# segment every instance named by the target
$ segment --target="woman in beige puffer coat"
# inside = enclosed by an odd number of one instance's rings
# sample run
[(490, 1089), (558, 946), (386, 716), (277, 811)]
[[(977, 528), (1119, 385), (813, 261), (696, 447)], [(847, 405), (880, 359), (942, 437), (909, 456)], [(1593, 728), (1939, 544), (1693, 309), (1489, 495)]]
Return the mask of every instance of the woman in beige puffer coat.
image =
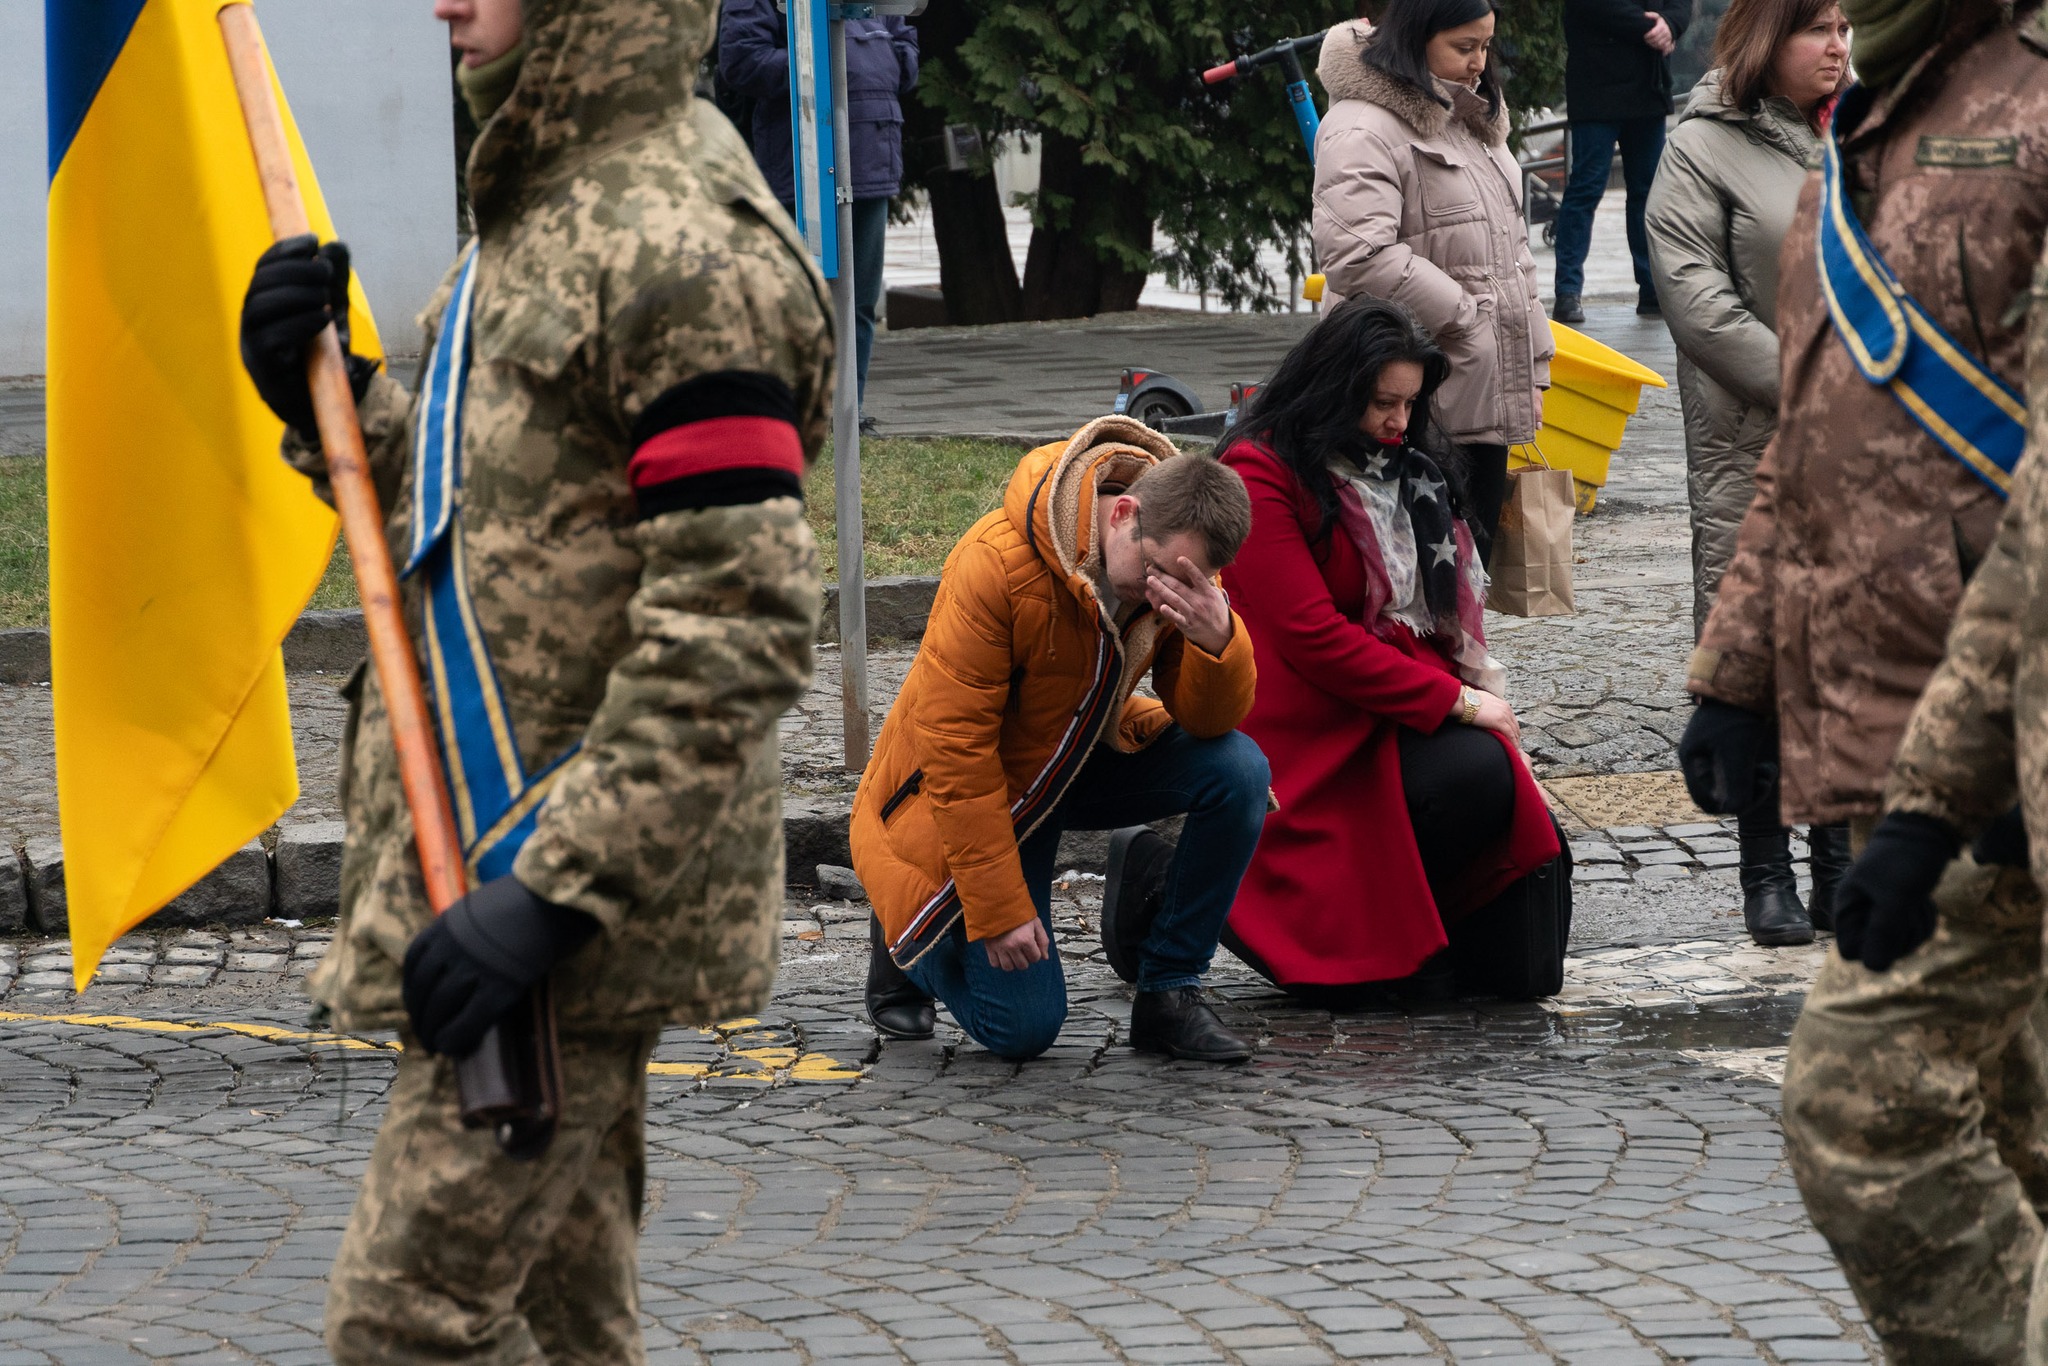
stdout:
[(1327, 283), (1326, 307), (1366, 293), (1400, 303), (1430, 331), (1451, 362), (1450, 376), (1436, 397), (1439, 420), (1465, 454), (1467, 496), (1483, 548), (1489, 546), (1506, 488), (1506, 447), (1530, 441), (1540, 423), (1540, 390), (1547, 387), (1554, 342), (1538, 296), (1521, 198), (1521, 173), (1506, 146), (1509, 118), (1489, 56), (1494, 14), (1487, 0), (1391, 0), (1378, 30), (1359, 20), (1329, 30), (1317, 71), (1332, 101), (1317, 138), (1312, 236)]

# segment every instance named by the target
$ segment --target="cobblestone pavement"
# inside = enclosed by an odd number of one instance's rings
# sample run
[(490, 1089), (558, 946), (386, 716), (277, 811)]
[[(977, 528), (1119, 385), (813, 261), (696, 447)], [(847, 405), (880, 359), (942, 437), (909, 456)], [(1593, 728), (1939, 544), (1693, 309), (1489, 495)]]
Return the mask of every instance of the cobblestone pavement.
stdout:
[[(933, 1044), (882, 1043), (859, 1015), (866, 909), (852, 902), (790, 901), (776, 995), (760, 1018), (667, 1033), (652, 1070), (648, 1207), (642, 1254), (650, 1348), (657, 1363), (1480, 1361), (1585, 1363), (1876, 1360), (1851, 1298), (1798, 1203), (1776, 1131), (1784, 1039), (1825, 947), (1766, 951), (1741, 936), (1728, 826), (1689, 814), (1669, 775), (1690, 624), (1676, 394), (1651, 394), (1595, 516), (1579, 522), (1579, 615), (1493, 624), (1531, 750), (1570, 828), (1576, 867), (1574, 954), (1558, 999), (1338, 1015), (1294, 1005), (1224, 954), (1211, 977), (1222, 1011), (1260, 1042), (1255, 1062), (1233, 1070), (1168, 1063), (1127, 1050), (1129, 992), (1109, 974), (1096, 943), (1099, 878), (1064, 876), (1054, 901), (1073, 1014), (1052, 1054), (1023, 1068), (996, 1061), (944, 1022)], [(61, 943), (0, 943), (0, 1363), (316, 1362), (324, 1277), (393, 1076), (389, 1039), (341, 1039), (310, 1028), (298, 987), (330, 928), (273, 923), (245, 930), (137, 933), (117, 945), (98, 984), (74, 996)], [(22, 838), (50, 819), (47, 689), (0, 689), (0, 820)], [(798, 799), (831, 800), (852, 786), (838, 767), (838, 680), (830, 651), (818, 686), (785, 726), (786, 773)], [(297, 819), (328, 816), (340, 708), (330, 677), (293, 679), (304, 793)], [(1596, 311), (1594, 331), (1669, 374), (1668, 339), (1618, 310)], [(887, 650), (873, 658), (878, 718), (912, 656)]]
[[(1162, 1063), (1123, 1048), (1129, 998), (1098, 960), (1091, 881), (1073, 879), (1055, 904), (1075, 1011), (1054, 1052), (1022, 1068), (998, 1062), (945, 1026), (934, 1044), (881, 1044), (856, 1016), (865, 911), (847, 903), (791, 904), (777, 1000), (760, 1019), (668, 1033), (651, 1076), (651, 1178), (642, 1255), (650, 1342), (657, 1362), (862, 1362), (1799, 1361), (1875, 1359), (1843, 1284), (1803, 1216), (1779, 1149), (1774, 1108), (1784, 1035), (1821, 950), (1761, 950), (1721, 937), (1585, 951), (1571, 963), (1567, 993), (1539, 1006), (1463, 1003), (1409, 1013), (1334, 1015), (1293, 1006), (1240, 968), (1219, 964), (1216, 989), (1232, 1022), (1260, 1036), (1259, 1059), (1241, 1070)], [(0, 1056), (0, 1362), (317, 1362), (322, 1279), (393, 1074), (384, 1042), (313, 1036), (285, 1000), (325, 932), (267, 927), (239, 934), (132, 937), (116, 951), (126, 977), (71, 997), (61, 949), (0, 951), (8, 1047)]]

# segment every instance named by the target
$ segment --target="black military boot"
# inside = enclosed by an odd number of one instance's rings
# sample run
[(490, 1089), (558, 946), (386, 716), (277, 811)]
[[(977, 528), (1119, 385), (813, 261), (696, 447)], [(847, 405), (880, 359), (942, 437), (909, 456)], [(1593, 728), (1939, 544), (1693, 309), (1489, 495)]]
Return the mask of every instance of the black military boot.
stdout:
[(1576, 294), (1560, 294), (1556, 298), (1551, 311), (1551, 318), (1555, 321), (1568, 324), (1582, 324), (1585, 320), (1581, 302), (1581, 296)]
[(1748, 934), (1760, 946), (1806, 945), (1814, 940), (1814, 927), (1798, 897), (1790, 852), (1790, 830), (1778, 824), (1778, 806), (1775, 789), (1738, 818), (1740, 858), (1740, 880), (1744, 895), (1743, 914)]
[(1252, 1056), (1251, 1046), (1226, 1028), (1203, 997), (1200, 987), (1189, 986), (1159, 991), (1140, 991), (1134, 996), (1129, 1043), (1134, 1050), (1158, 1053), (1184, 1060), (1224, 1063), (1244, 1062)]
[(1849, 829), (1846, 823), (1808, 827), (1812, 887), (1809, 903), (1810, 920), (1815, 930), (1832, 932), (1835, 928), (1834, 905), (1835, 891), (1851, 862)]
[(1101, 936), (1108, 964), (1122, 981), (1133, 984), (1138, 980), (1143, 944), (1160, 909), (1176, 846), (1144, 825), (1119, 829), (1111, 834), (1101, 918)]
[(865, 1003), (871, 1021), (880, 1032), (892, 1038), (907, 1040), (927, 1040), (933, 1037), (935, 1029), (935, 1002), (900, 969), (889, 955), (878, 918), (870, 916), (871, 953), (865, 989)]

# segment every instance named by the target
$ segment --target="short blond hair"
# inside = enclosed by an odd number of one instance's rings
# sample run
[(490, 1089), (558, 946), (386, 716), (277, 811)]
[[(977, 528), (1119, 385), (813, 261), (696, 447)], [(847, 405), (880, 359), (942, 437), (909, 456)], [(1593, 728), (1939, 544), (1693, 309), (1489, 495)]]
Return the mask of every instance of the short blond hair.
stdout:
[(1132, 481), (1125, 492), (1140, 501), (1144, 535), (1157, 539), (1192, 531), (1200, 538), (1211, 570), (1220, 570), (1233, 562), (1251, 529), (1252, 511), (1248, 493), (1240, 475), (1211, 456), (1189, 453), (1159, 461)]

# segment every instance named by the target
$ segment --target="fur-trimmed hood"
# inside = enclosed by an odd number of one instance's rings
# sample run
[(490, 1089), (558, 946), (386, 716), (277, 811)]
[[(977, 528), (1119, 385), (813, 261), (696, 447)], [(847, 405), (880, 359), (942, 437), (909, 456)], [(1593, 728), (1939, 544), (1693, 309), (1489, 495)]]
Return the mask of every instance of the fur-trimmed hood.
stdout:
[(1361, 18), (1331, 27), (1321, 49), (1317, 74), (1332, 101), (1356, 100), (1386, 108), (1424, 138), (1436, 138), (1446, 130), (1454, 116), (1460, 119), (1477, 139), (1490, 146), (1505, 146), (1510, 123), (1505, 104), (1490, 118), (1483, 98), (1443, 82), (1438, 85), (1451, 92), (1455, 108), (1446, 108), (1433, 94), (1365, 63), (1362, 56), (1372, 40), (1373, 26)]

